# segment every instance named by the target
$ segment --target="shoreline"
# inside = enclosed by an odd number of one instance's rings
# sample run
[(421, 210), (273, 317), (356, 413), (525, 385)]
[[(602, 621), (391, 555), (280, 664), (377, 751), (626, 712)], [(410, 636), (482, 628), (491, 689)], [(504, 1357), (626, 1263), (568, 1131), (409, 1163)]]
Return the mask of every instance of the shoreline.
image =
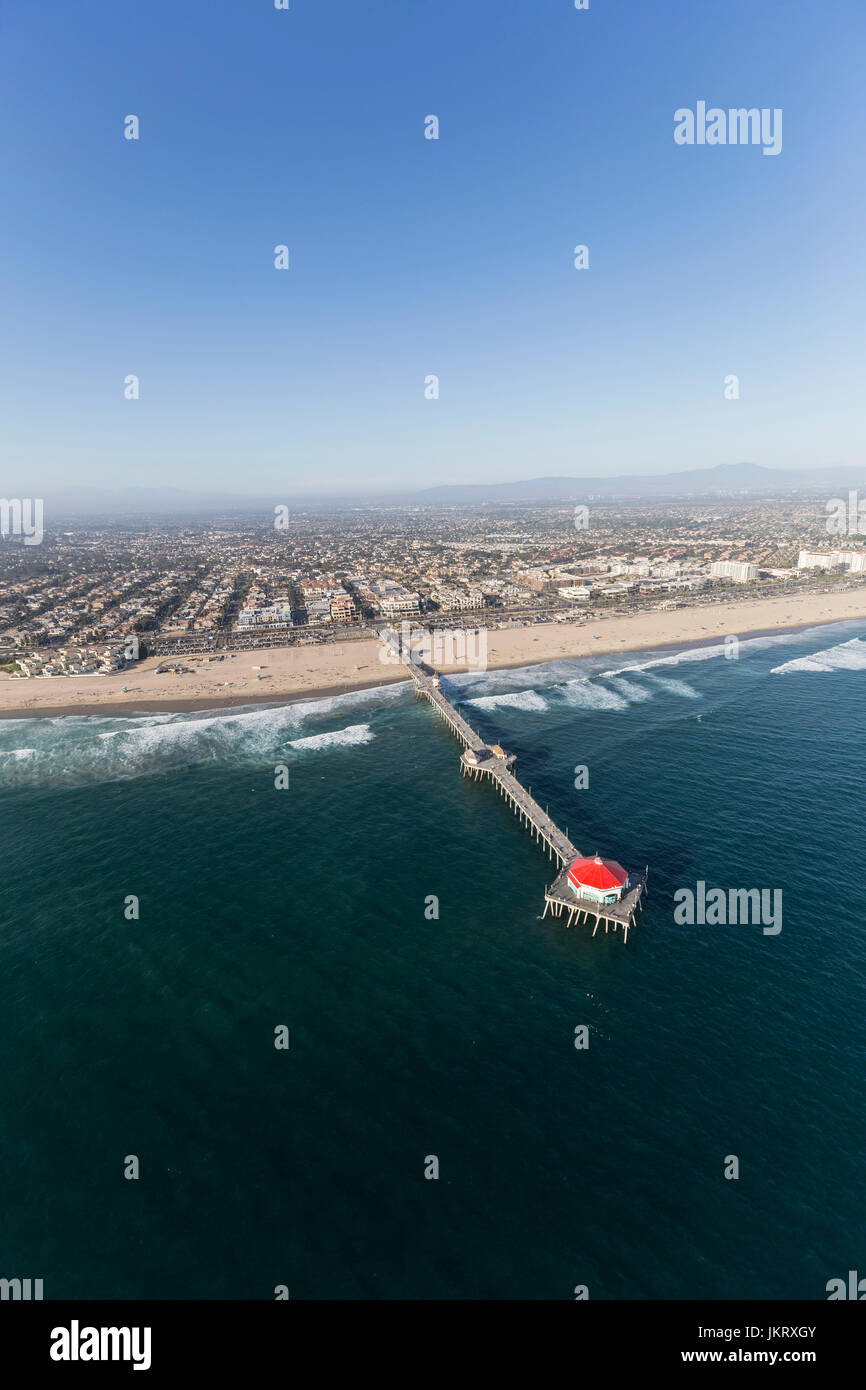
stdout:
[(26, 706), (19, 708), (0, 708), (0, 719), (23, 718), (52, 718), (82, 715), (123, 716), (141, 713), (187, 713), (203, 710), (261, 707), (267, 705), (283, 705), (339, 697), (361, 690), (378, 688), (399, 683), (409, 683), (411, 677), (401, 674), (392, 678), (386, 677), (357, 684), (341, 684), (317, 688), (313, 687), (300, 692), (271, 692), (218, 696), (203, 696), (196, 698), (146, 698), (139, 702), (120, 702), (105, 701), (88, 705), (84, 704), (48, 706), (36, 710)]
[[(487, 673), (549, 664), (561, 660), (653, 650), (666, 651), (719, 645), (736, 625), (740, 639), (779, 635), (866, 618), (866, 594), (846, 590), (840, 593), (712, 605), (633, 616), (624, 615), (578, 624), (542, 624), (516, 629), (487, 629), (491, 653), (501, 650), (484, 668)], [(54, 677), (79, 688), (59, 703), (43, 704), (41, 694), (13, 702), (15, 696), (45, 685), (44, 678), (0, 680), (0, 719), (171, 713), (281, 705), (340, 697), (350, 693), (406, 682), (409, 677), (382, 662), (376, 676), (355, 674), (370, 667), (348, 664), (351, 656), (370, 653), (370, 638), (356, 642), (315, 648), (263, 648), (251, 653), (226, 653), (223, 672), (260, 671), (276, 665), (281, 685), (263, 689), (253, 683), (229, 692), (225, 687), (235, 682), (220, 682), (224, 693), (215, 688), (190, 694), (181, 687), (149, 691), (136, 688), (122, 694), (115, 682), (147, 679), (166, 658), (150, 658), (140, 667), (107, 679), (103, 697), (91, 700), (79, 690), (83, 681), (88, 687), (95, 677)], [(301, 660), (311, 660), (310, 651), (320, 654), (317, 665), (332, 678), (327, 682), (307, 681), (298, 668)], [(443, 673), (459, 675), (479, 668), (454, 663), (440, 667)], [(745, 621), (736, 624), (714, 616), (720, 612), (733, 619), (738, 608)], [(788, 609), (784, 622), (773, 621), (772, 607)], [(316, 668), (307, 667), (306, 675), (317, 675)], [(294, 688), (281, 682), (294, 677)], [(668, 632), (677, 622), (682, 631)], [(708, 620), (695, 627), (698, 616)], [(240, 658), (237, 668), (227, 663)], [(170, 674), (167, 679), (176, 683), (179, 678)], [(210, 673), (197, 670), (200, 679)], [(263, 659), (252, 665), (251, 656)], [(747, 607), (755, 621), (748, 621)], [(528, 650), (538, 644), (542, 651)]]

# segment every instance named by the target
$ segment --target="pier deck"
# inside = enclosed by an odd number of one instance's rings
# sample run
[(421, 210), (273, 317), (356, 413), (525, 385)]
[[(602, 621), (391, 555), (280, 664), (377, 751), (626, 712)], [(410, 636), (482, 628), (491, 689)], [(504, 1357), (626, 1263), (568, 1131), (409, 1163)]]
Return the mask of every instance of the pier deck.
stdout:
[[(457, 710), (439, 687), (437, 678), (426, 671), (408, 652), (400, 650), (399, 654), (413, 681), (416, 693), (429, 701), (464, 746), (460, 772), (475, 779), (487, 778), (495, 785), (525, 826), (545, 848), (560, 871), (545, 893), (544, 917), (550, 909), (557, 918), (567, 913), (567, 927), (575, 921), (595, 921), (593, 937), (602, 923), (615, 931), (623, 927), (625, 942), (638, 907), (643, 908), (642, 897), (645, 890), (645, 875), (629, 874), (629, 888), (618, 902), (606, 904), (576, 895), (567, 881), (568, 866), (582, 854), (541, 807), (510, 769), (515, 757), (488, 745)], [(384, 633), (380, 637), (396, 650), (394, 641)]]
[(596, 921), (592, 933), (593, 937), (603, 922), (606, 933), (610, 927), (615, 931), (622, 927), (624, 934), (624, 942), (627, 942), (629, 929), (634, 925), (635, 914), (638, 909), (643, 910), (643, 896), (646, 891), (645, 875), (629, 873), (629, 887), (618, 902), (605, 904), (577, 897), (567, 881), (567, 867), (563, 869), (545, 893), (545, 908), (542, 917), (546, 916), (549, 909), (555, 917), (567, 916), (566, 927), (592, 919)]

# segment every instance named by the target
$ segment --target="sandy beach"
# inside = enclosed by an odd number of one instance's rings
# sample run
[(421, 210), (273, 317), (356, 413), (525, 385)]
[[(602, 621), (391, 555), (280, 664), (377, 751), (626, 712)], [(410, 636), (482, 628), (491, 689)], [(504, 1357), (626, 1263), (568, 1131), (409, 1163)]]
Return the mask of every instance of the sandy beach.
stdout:
[[(378, 642), (366, 639), (319, 646), (275, 648), (226, 654), (223, 661), (210, 661), (205, 654), (177, 659), (191, 674), (155, 673), (168, 659), (150, 658), (123, 673), (107, 676), (36, 678), (0, 677), (0, 716), (179, 711), (326, 697), (406, 679), (400, 666), (382, 661)], [(866, 616), (866, 589), (834, 593), (794, 595), (757, 601), (731, 602), (577, 623), (551, 623), (516, 629), (490, 630), (487, 635), (487, 667), (493, 670), (597, 653), (625, 652), (668, 645), (712, 643), (728, 636), (790, 630)], [(459, 671), (466, 666), (443, 664), (441, 669)]]

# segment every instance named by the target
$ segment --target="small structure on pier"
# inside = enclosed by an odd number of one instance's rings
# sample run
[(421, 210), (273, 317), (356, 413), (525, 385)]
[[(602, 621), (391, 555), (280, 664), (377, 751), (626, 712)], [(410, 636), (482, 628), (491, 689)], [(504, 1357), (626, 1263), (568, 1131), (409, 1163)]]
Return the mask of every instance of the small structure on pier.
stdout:
[(464, 763), (470, 768), (474, 768), (479, 766), (491, 757), (491, 751), (488, 747), (467, 748), (462, 755)]
[(568, 869), (567, 878), (569, 886), (576, 897), (604, 904), (612, 904), (620, 901), (624, 890), (629, 885), (629, 875), (616, 861), (603, 859), (596, 855), (590, 858), (580, 858), (575, 860)]

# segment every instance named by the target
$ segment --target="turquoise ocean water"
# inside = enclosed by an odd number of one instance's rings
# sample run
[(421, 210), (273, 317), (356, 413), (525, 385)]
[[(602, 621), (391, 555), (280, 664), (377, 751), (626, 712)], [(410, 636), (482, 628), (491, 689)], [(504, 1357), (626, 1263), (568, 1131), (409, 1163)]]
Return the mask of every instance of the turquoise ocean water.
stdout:
[[(4, 865), (0, 946), (0, 1161), (4, 1177), (0, 1276), (43, 1278), (45, 1297), (271, 1298), (280, 1283), (296, 1298), (570, 1298), (579, 1283), (595, 1298), (825, 1298), (826, 1280), (864, 1266), (866, 986), (866, 624), (851, 623), (743, 641), (736, 661), (718, 647), (586, 659), (458, 678), (447, 685), (477, 729), (518, 753), (517, 773), (580, 847), (649, 871), (649, 900), (628, 943), (540, 917), (551, 865), (492, 789), (459, 777), (457, 744), (429, 707), (402, 685), (304, 704), (218, 713), (0, 720), (0, 814)], [(770, 937), (757, 926), (676, 926), (673, 893), (696, 884), (783, 890), (783, 931)], [(739, 1157), (740, 1179), (724, 1180), (725, 1156)], [(127, 895), (139, 896), (140, 920), (124, 919)], [(290, 1028), (289, 1051), (274, 1049), (276, 1026)], [(439, 1181), (424, 1180), (426, 1156), (438, 1156)], [(274, 788), (275, 765), (289, 768), (289, 789)], [(572, 1045), (579, 1024), (590, 1028), (589, 1050)], [(124, 1179), (125, 1156), (135, 1154), (141, 1177)], [(589, 767), (589, 789), (575, 789), (575, 766)], [(439, 899), (438, 920), (424, 914), (431, 894)]]

